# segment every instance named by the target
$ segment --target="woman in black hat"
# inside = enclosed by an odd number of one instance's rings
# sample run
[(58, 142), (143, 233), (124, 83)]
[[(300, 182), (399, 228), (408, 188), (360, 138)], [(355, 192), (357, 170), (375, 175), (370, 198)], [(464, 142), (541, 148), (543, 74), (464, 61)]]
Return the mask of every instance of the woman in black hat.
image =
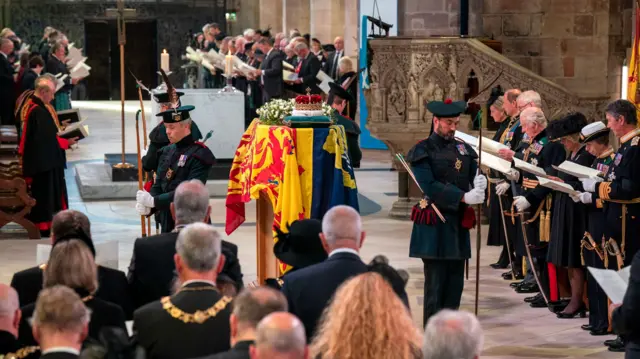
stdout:
[(277, 278), (267, 278), (266, 284), (279, 290), (282, 284), (282, 278), (293, 271), (313, 265), (322, 262), (327, 258), (327, 254), (323, 246), (319, 235), (322, 231), (322, 223), (316, 219), (304, 219), (292, 222), (288, 229), (288, 233), (284, 233), (277, 229), (277, 241), (274, 247), (274, 253), (277, 259), (286, 264), (293, 267), (286, 272), (283, 277)]
[[(559, 283), (566, 282), (568, 272), (571, 291), (571, 299), (562, 312), (557, 313), (558, 318), (572, 318), (577, 315), (584, 316), (586, 309), (582, 299), (585, 277), (580, 255), (581, 251), (581, 241), (587, 228), (587, 209), (582, 203), (576, 203), (565, 193), (554, 191), (553, 203), (547, 262), (553, 264), (556, 268), (556, 277)], [(551, 122), (547, 129), (550, 141), (561, 141), (568, 155), (567, 161), (573, 162), (583, 166), (591, 166), (595, 158), (579, 140), (580, 132), (587, 123), (586, 117), (581, 113), (571, 113), (560, 119)], [(575, 188), (580, 188), (580, 181), (575, 177), (558, 171), (559, 179)], [(550, 286), (554, 287), (553, 278), (550, 278)]]

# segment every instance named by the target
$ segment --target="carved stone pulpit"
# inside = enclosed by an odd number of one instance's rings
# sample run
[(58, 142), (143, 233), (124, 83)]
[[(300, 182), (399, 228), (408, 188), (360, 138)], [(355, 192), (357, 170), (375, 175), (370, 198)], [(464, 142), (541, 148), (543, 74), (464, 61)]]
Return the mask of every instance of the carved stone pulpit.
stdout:
[[(395, 159), (395, 153), (406, 154), (413, 145), (428, 135), (433, 115), (425, 109), (425, 102), (447, 99), (464, 100), (467, 92), (469, 75), (473, 73), (481, 90), (491, 84), (493, 88), (499, 85), (504, 89), (518, 88), (522, 90), (534, 90), (540, 93), (543, 101), (543, 110), (549, 119), (554, 119), (559, 115), (573, 111), (581, 111), (591, 120), (603, 118), (603, 110), (609, 98), (580, 98), (563, 87), (524, 68), (500, 54), (476, 39), (466, 38), (411, 38), (391, 37), (370, 40), (373, 55), (369, 73), (371, 84), (369, 90), (365, 90), (368, 112), (367, 126), (373, 136), (384, 142), (390, 150), (399, 177), (398, 190), (399, 195), (390, 212), (390, 217), (409, 218), (412, 206), (421, 198), (421, 193), (399, 163)], [(460, 130), (474, 135), (470, 115), (462, 115)], [(490, 94), (490, 89), (486, 89), (473, 101), (478, 104), (485, 104)], [(483, 136), (490, 137), (493, 133), (483, 132)]]

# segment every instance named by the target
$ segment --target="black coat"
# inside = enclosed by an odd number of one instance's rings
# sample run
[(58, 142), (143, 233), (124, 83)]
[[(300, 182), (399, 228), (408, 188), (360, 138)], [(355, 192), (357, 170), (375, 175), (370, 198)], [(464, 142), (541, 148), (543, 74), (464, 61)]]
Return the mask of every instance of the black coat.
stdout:
[[(98, 266), (98, 289), (96, 297), (108, 302), (115, 304), (123, 310), (127, 319), (132, 319), (133, 309), (130, 298), (128, 294), (128, 288), (126, 276), (122, 271), (102, 266)], [(38, 294), (42, 288), (43, 282), (43, 270), (39, 267), (34, 267), (14, 273), (13, 277), (11, 281), (11, 285), (17, 292), (19, 296), (20, 302), (23, 306), (34, 303), (37, 299)]]
[(307, 339), (311, 339), (315, 333), (316, 326), (325, 308), (339, 286), (348, 279), (368, 271), (366, 264), (357, 255), (350, 253), (336, 253), (323, 262), (298, 270), (284, 277), (284, 283), (282, 287), (282, 293), (286, 296), (289, 306), (289, 311), (300, 319), (305, 326)]
[(0, 120), (2, 125), (14, 125), (14, 113), (13, 113), (17, 96), (15, 92), (15, 83), (13, 75), (14, 75), (15, 71), (9, 60), (4, 55), (0, 54)]
[(24, 73), (24, 74), (21, 81), (21, 93), (28, 90), (34, 90), (35, 88), (35, 80), (37, 79), (38, 75), (33, 70), (29, 69)]
[[(136, 239), (130, 264), (128, 274), (129, 291), (133, 302), (134, 308), (137, 309), (149, 303), (159, 300), (163, 297), (171, 294), (172, 285), (175, 277), (175, 269), (174, 256), (176, 252), (176, 243), (179, 232), (172, 232)], [(226, 262), (222, 274), (226, 274), (233, 278), (241, 278), (236, 284), (238, 292), (243, 286), (241, 268), (237, 257), (238, 245), (222, 240), (222, 249)]]
[(333, 79), (338, 81), (339, 77), (338, 74), (339, 66), (339, 62), (340, 58), (344, 56), (344, 49), (339, 53), (336, 51), (330, 53), (327, 59), (323, 68), (323, 71)]
[[(86, 340), (99, 340), (101, 329), (108, 327), (114, 327), (119, 328), (126, 333), (127, 331), (125, 323), (126, 318), (122, 309), (118, 306), (114, 304), (95, 297), (87, 296), (86, 291), (81, 290), (77, 290), (78, 294), (83, 297), (87, 308), (91, 310), (91, 315), (90, 319), (88, 336)], [(19, 331), (19, 341), (27, 345), (37, 345), (32, 333), (31, 326), (28, 320), (33, 316), (35, 308), (35, 303), (31, 303), (21, 308), (22, 312), (22, 316)]]
[[(46, 71), (51, 74), (56, 75), (60, 74), (64, 75), (68, 75), (70, 74), (67, 66), (56, 57), (51, 55), (48, 60), (46, 64)], [(66, 84), (58, 91), (69, 92), (73, 89), (73, 85), (71, 81), (71, 77), (68, 76), (62, 81)]]
[(250, 346), (254, 344), (254, 341), (240, 341), (235, 344), (232, 348), (225, 352), (220, 353), (213, 355), (208, 356), (199, 358), (197, 359), (251, 359), (249, 351)]
[[(181, 319), (172, 317), (169, 308), (165, 309), (160, 300), (150, 303), (136, 310), (134, 314), (134, 335), (139, 344), (146, 349), (147, 359), (158, 359), (191, 358), (215, 354), (230, 350), (230, 328), (229, 319), (231, 312), (230, 298), (224, 297), (210, 284), (194, 282), (185, 286), (186, 290), (178, 293), (168, 298), (168, 304), (173, 306), (172, 312), (178, 311), (187, 314), (193, 314), (197, 311), (205, 311), (211, 308), (216, 308), (215, 316), (211, 316), (202, 323), (184, 323)], [(201, 290), (187, 290), (188, 288), (199, 289)], [(204, 288), (211, 288), (211, 290), (202, 290)]]
[(306, 94), (306, 89), (310, 88), (312, 94), (318, 94), (322, 93), (321, 89), (318, 86), (318, 81), (316, 77), (318, 73), (321, 69), (321, 64), (319, 60), (314, 56), (310, 53), (300, 66), (300, 70), (298, 73), (299, 78), (303, 80), (302, 84), (297, 85), (297, 92), (302, 94)]
[(614, 332), (625, 337), (628, 341), (626, 348), (626, 353), (625, 358), (640, 358), (640, 251), (634, 255), (631, 265), (629, 283), (621, 306), (613, 310), (612, 317), (612, 325)]
[(283, 84), (282, 63), (285, 57), (285, 56), (280, 50), (272, 49), (262, 62), (260, 68), (262, 69), (263, 73), (262, 77), (264, 82), (263, 87), (263, 99), (265, 103), (273, 98), (275, 98), (282, 96), (283, 88)]

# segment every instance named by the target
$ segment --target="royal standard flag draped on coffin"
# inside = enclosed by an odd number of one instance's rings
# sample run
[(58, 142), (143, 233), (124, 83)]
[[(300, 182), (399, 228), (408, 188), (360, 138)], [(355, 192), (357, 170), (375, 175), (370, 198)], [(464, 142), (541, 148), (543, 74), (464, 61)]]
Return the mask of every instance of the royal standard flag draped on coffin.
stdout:
[(245, 203), (258, 198), (261, 192), (267, 195), (274, 210), (274, 226), (286, 233), (289, 224), (298, 219), (311, 218), (321, 219), (328, 209), (336, 205), (343, 204), (351, 206), (358, 210), (357, 188), (353, 171), (348, 155), (345, 132), (343, 126), (332, 126), (328, 128), (295, 128), (261, 125), (255, 120), (245, 132), (238, 147), (231, 169), (226, 204), (226, 233), (230, 234), (245, 221)]

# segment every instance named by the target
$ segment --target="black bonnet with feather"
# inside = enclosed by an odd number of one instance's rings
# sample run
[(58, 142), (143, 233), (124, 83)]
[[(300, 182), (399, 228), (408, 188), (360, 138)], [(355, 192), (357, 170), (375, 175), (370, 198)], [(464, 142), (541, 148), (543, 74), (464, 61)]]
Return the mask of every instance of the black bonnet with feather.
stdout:
[(547, 128), (547, 134), (551, 140), (559, 139), (563, 137), (575, 134), (579, 134), (583, 127), (587, 125), (587, 120), (584, 114), (578, 112), (574, 112), (566, 115), (556, 120), (550, 122)]

